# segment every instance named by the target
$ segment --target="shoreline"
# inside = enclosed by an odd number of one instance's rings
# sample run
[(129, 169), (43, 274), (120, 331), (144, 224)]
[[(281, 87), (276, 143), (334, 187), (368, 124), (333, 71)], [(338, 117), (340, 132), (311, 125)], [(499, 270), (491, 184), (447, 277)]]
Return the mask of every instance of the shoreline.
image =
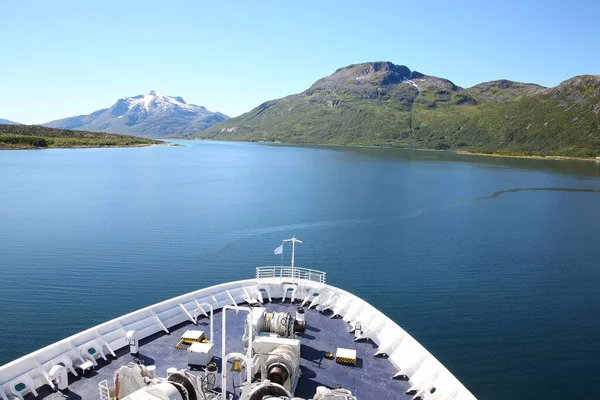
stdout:
[(36, 125), (12, 125), (0, 124), (0, 150), (34, 150), (60, 148), (68, 149), (71, 148), (111, 148), (144, 147), (152, 145), (164, 145), (165, 141), (152, 138), (102, 132), (83, 131), (49, 128)]
[(600, 162), (600, 159), (596, 158), (590, 158), (570, 156), (566, 156), (550, 155), (546, 156), (536, 155), (510, 155), (490, 153), (472, 152), (464, 151), (460, 151), (447, 151), (456, 154), (472, 155), (485, 156), (498, 157), (513, 158), (528, 159), (551, 160), (566, 160), (585, 161), (589, 161)]
[(251, 141), (229, 140), (199, 139), (184, 139), (182, 140), (199, 141), (222, 142), (254, 143), (280, 145), (303, 146), (321, 146), (334, 147), (357, 148), (390, 149), (409, 150), (435, 152), (440, 152), (461, 155), (482, 156), (512, 158), (529, 159), (544, 160), (558, 160), (587, 161), (600, 162), (600, 158), (591, 158), (570, 156), (550, 155), (545, 156), (541, 155), (531, 155), (487, 153), (474, 151), (456, 150), (443, 150), (423, 148), (400, 147), (384, 146), (344, 144), (309, 143), (293, 143), (274, 141)]
[(149, 143), (145, 144), (123, 145), (94, 145), (72, 146), (63, 146), (41, 147), (0, 147), (0, 151), (21, 150), (41, 150), (64, 149), (73, 149), (112, 148), (131, 148), (152, 147), (156, 146), (159, 147), (163, 146), (172, 147), (180, 147), (182, 146), (174, 143), (163, 142), (165, 143)]
[(452, 150), (443, 150), (424, 148), (398, 147), (379, 146), (359, 145), (327, 144), (310, 144), (306, 143), (302, 144), (296, 143), (274, 142), (257, 141), (254, 143), (292, 145), (326, 146), (363, 148), (386, 149), (396, 149), (422, 151), (435, 152), (439, 152), (464, 155), (484, 156), (527, 159), (552, 160), (570, 160), (589, 161), (600, 162), (600, 158), (590, 158), (570, 156), (549, 155), (545, 156), (541, 155), (530, 155), (487, 153), (474, 151)]

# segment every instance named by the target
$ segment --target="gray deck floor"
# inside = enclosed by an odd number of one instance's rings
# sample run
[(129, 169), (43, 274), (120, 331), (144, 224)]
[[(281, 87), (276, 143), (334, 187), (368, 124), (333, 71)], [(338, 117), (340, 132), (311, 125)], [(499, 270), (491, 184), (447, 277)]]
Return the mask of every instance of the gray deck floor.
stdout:
[[(348, 333), (348, 324), (339, 318), (331, 318), (314, 310), (306, 310), (307, 330), (301, 337), (301, 368), (302, 376), (299, 380), (295, 395), (312, 400), (317, 386), (333, 388), (340, 386), (350, 390), (359, 400), (408, 399), (413, 397), (403, 394), (411, 386), (408, 382), (391, 379), (397, 371), (388, 360), (373, 357), (377, 347), (371, 342), (353, 342), (353, 334)], [(209, 318), (201, 318), (197, 327), (188, 322), (169, 328), (170, 334), (162, 332), (142, 340), (138, 357), (146, 365), (155, 365), (158, 377), (166, 377), (167, 368), (173, 367), (190, 369), (187, 363), (187, 352), (175, 349), (182, 333), (189, 329), (201, 329), (209, 336)], [(126, 347), (116, 352), (117, 358), (108, 355), (108, 362), (100, 359), (96, 368), (79, 377), (69, 376), (71, 381), (68, 392), (52, 392), (48, 386), (38, 389), (39, 398), (51, 400), (64, 399), (98, 399), (98, 382), (108, 378), (109, 386), (113, 386), (113, 375), (117, 369), (133, 360)], [(227, 313), (227, 352), (241, 351), (243, 347), (241, 341), (244, 329), (244, 319), (248, 313), (241, 312), (236, 315), (233, 311)], [(334, 352), (339, 347), (357, 350), (357, 366), (340, 365), (323, 357), (326, 352)], [(221, 311), (214, 314), (214, 349), (215, 361), (221, 371)], [(279, 299), (271, 303), (266, 303), (265, 308), (274, 311), (289, 311), (293, 314), (297, 305), (281, 304)], [(30, 393), (25, 399), (35, 399)], [(217, 381), (220, 384), (220, 374)]]

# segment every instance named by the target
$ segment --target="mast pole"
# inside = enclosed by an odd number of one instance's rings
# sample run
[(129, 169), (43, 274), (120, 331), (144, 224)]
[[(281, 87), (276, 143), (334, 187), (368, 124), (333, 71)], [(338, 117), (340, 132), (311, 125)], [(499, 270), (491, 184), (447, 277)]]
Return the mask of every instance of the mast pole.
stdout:
[[(281, 242), (292, 242), (292, 247), (291, 266), (291, 273), (292, 277), (294, 277), (295, 267), (294, 269), (295, 259), (295, 244), (296, 242), (303, 243), (303, 242), (295, 238), (295, 236), (294, 236), (290, 239), (286, 239)], [(283, 265), (283, 260), (282, 263)]]
[(291, 261), (292, 273), (293, 274), (294, 263), (295, 249), (295, 236), (293, 236), (292, 241), (292, 257)]

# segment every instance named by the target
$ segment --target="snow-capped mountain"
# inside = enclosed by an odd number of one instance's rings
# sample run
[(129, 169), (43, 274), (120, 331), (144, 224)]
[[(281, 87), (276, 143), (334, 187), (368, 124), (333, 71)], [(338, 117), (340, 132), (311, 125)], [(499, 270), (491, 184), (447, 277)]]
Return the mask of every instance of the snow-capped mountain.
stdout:
[(187, 134), (201, 131), (228, 118), (225, 114), (209, 111), (204, 107), (186, 103), (181, 97), (171, 97), (152, 90), (149, 94), (119, 99), (112, 107), (96, 111), (90, 114), (77, 116), (53, 121), (43, 124), (43, 126), (65, 129), (71, 129), (106, 132), (126, 134), (152, 138), (162, 138), (169, 135), (180, 134)]

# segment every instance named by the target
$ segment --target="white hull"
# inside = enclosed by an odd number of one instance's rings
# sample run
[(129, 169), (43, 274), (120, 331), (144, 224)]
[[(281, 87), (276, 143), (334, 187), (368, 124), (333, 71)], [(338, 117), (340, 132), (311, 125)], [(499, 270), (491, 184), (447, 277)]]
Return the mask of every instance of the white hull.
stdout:
[[(296, 267), (294, 277), (261, 277), (269, 274), (267, 266), (263, 268), (259, 278), (230, 282), (202, 289), (161, 302), (101, 324), (43, 348), (0, 367), (0, 398), (7, 400), (14, 398), (10, 386), (16, 382), (32, 381), (35, 388), (48, 384), (47, 374), (51, 367), (67, 357), (74, 363), (83, 361), (82, 351), (91, 344), (100, 346), (106, 356), (127, 345), (125, 335), (128, 330), (135, 330), (140, 340), (190, 319), (200, 303), (209, 303), (217, 310), (225, 306), (244, 303), (249, 298), (258, 299), (261, 288), (264, 298), (282, 298), (286, 293), (288, 298), (293, 294), (295, 298), (322, 309), (329, 309), (340, 316), (352, 326), (356, 321), (361, 321), (363, 335), (378, 345), (378, 352), (386, 353), (399, 374), (407, 376), (416, 392), (415, 397), (420, 396), (425, 399), (442, 399), (471, 400), (476, 398), (447, 369), (418, 342), (384, 314), (360, 298), (346, 291), (324, 283), (324, 276), (312, 275), (298, 274), (297, 270), (310, 272)], [(270, 267), (274, 276), (285, 276), (290, 267)], [(295, 283), (299, 288), (293, 292), (287, 291), (286, 283)], [(313, 298), (313, 293), (319, 293), (318, 299)], [(435, 387), (434, 394), (429, 393)]]

